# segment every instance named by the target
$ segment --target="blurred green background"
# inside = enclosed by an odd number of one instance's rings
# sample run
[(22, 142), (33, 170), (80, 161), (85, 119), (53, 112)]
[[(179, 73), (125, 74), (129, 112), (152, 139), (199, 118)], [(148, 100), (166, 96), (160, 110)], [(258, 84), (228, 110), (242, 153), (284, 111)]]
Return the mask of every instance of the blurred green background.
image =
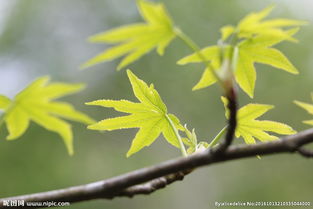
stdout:
[[(135, 100), (130, 87), (125, 71), (116, 72), (117, 61), (101, 64), (84, 71), (78, 71), (78, 66), (108, 46), (87, 43), (86, 38), (93, 34), (122, 25), (141, 21), (134, 0), (65, 0), (61, 1), (49, 0), (0, 0), (0, 93), (12, 97), (36, 77), (49, 74), (54, 81), (77, 82), (85, 82), (89, 87), (81, 93), (65, 98), (81, 110), (89, 114), (98, 120), (119, 115), (110, 109), (84, 106), (84, 102), (102, 98)], [(0, 127), (0, 197), (9, 196), (61, 188), (103, 179), (179, 156), (180, 150), (170, 147), (161, 137), (150, 147), (127, 159), (125, 156), (136, 130), (126, 130), (102, 133), (86, 130), (86, 126), (73, 123), (75, 154), (72, 158), (68, 155), (62, 141), (58, 135), (47, 131), (33, 123), (24, 136), (17, 140), (9, 142), (5, 140), (6, 128)], [(198, 209), (214, 207), (214, 201), (313, 201), (312, 191), (313, 181), (313, 161), (291, 154), (265, 156), (260, 160), (253, 158), (215, 165), (203, 168), (186, 177), (184, 181), (172, 185), (149, 196), (137, 196), (133, 199), (119, 198), (112, 200), (98, 200), (74, 204), (68, 208), (93, 208), (128, 209), (143, 208), (156, 209), (161, 208)], [(133, 72), (148, 83), (153, 82), (167, 105), (170, 112), (175, 114), (191, 128), (195, 127), (200, 140), (211, 140), (225, 124), (223, 106), (219, 99), (221, 91), (217, 86), (198, 91), (192, 92), (191, 88), (198, 80), (203, 70), (201, 65), (176, 66), (176, 61), (191, 52), (180, 40), (175, 40), (166, 51), (165, 56), (159, 57), (154, 51), (130, 66)], [(311, 118), (307, 113), (292, 103), (294, 99), (309, 102), (312, 89), (313, 32), (312, 25), (307, 25), (297, 34), (300, 44), (284, 43), (278, 46), (302, 72), (297, 76), (266, 66), (256, 65), (258, 77), (254, 102), (275, 105), (275, 109), (266, 114), (265, 118), (287, 123), (299, 131), (309, 128), (300, 121)], [(247, 13), (259, 10), (275, 2), (276, 8), (270, 17), (283, 17), (308, 20), (313, 20), (312, 10), (313, 2), (309, 0), (170, 0), (163, 0), (175, 22), (202, 47), (214, 44), (219, 37), (219, 28), (226, 24), (234, 24)], [(240, 105), (252, 102), (247, 96), (240, 93)], [(236, 139), (236, 143), (243, 143), (243, 139)]]

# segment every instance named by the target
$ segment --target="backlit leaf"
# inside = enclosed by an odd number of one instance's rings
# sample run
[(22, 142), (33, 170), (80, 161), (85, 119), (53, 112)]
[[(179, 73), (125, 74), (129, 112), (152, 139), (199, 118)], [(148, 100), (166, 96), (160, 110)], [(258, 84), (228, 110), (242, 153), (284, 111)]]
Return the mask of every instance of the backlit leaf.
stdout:
[[(273, 46), (287, 40), (297, 40), (292, 37), (298, 32), (299, 28), (295, 28), (284, 30), (281, 27), (286, 27), (303, 25), (306, 22), (286, 19), (278, 19), (263, 21), (272, 9), (272, 6), (260, 12), (251, 14), (246, 17), (239, 23), (237, 27), (229, 26), (222, 27), (221, 31), (222, 35), (222, 40), (227, 40), (230, 35), (236, 36), (239, 41), (233, 49), (230, 44), (217, 45), (204, 48), (200, 52), (211, 64), (212, 68), (219, 73), (223, 67), (222, 56), (226, 60), (228, 54), (231, 54), (230, 50), (236, 50), (236, 59), (232, 65), (236, 81), (243, 91), (247, 93), (252, 98), (254, 95), (254, 90), (257, 76), (256, 74), (255, 63), (266, 64), (276, 68), (281, 69), (293, 74), (298, 74), (298, 70), (294, 66), (282, 52), (272, 47)], [(206, 68), (203, 73), (200, 80), (193, 88), (193, 90), (201, 89), (212, 85), (216, 82), (216, 78), (208, 68)], [(177, 63), (181, 65), (192, 63), (198, 63), (202, 62), (197, 53), (194, 53), (179, 60)]]
[[(220, 67), (221, 63), (220, 64), (220, 59), (223, 52), (222, 49), (221, 50), (219, 46), (210, 46), (201, 50), (201, 52), (206, 59), (206, 60), (211, 62), (213, 68), (218, 71)], [(201, 89), (207, 87), (216, 83), (216, 79), (212, 72), (208, 69), (206, 68), (203, 73), (200, 80), (193, 88), (193, 90), (196, 90)], [(197, 53), (194, 53), (181, 59), (176, 64), (183, 65), (190, 63), (201, 63), (202, 61), (199, 57)], [(230, 49), (228, 48), (227, 47), (226, 51)]]
[(139, 11), (146, 23), (140, 23), (124, 26), (95, 35), (89, 38), (90, 41), (94, 43), (107, 43), (116, 44), (116, 45), (106, 50), (88, 61), (81, 66), (82, 68), (86, 68), (96, 64), (113, 60), (125, 56), (117, 67), (118, 70), (123, 68), (137, 60), (142, 56), (154, 49), (156, 49), (159, 55), (163, 55), (165, 49), (168, 45), (176, 36), (174, 30), (173, 24), (163, 4), (159, 3), (156, 3), (144, 0), (138, 0), (137, 3)]
[(222, 27), (220, 31), (221, 31), (221, 33), (222, 37), (221, 37), (223, 41), (227, 40), (230, 36), (231, 35), (234, 33), (235, 29), (236, 28), (230, 25), (228, 25), (223, 27)]
[[(313, 115), (313, 104), (311, 104), (303, 102), (298, 101), (294, 101), (294, 103), (305, 110), (310, 114)], [(313, 125), (313, 120), (307, 120), (303, 121), (303, 123), (310, 125)], [(313, 93), (311, 94), (312, 100), (313, 102)]]
[[(275, 107), (271, 105), (257, 104), (249, 104), (240, 108), (237, 113), (237, 125), (235, 135), (237, 138), (242, 137), (247, 144), (252, 144), (256, 143), (255, 138), (263, 142), (268, 141), (275, 140), (279, 137), (271, 135), (266, 132), (270, 132), (283, 135), (291, 135), (297, 133), (291, 127), (285, 124), (277, 122), (265, 120), (258, 120), (256, 119)], [(224, 105), (227, 119), (229, 116), (229, 111), (227, 107), (228, 102), (226, 98), (222, 96), (222, 100)]]
[[(254, 94), (254, 89), (256, 78), (256, 74), (255, 70), (254, 63), (258, 63), (270, 65), (276, 68), (281, 69), (293, 74), (298, 74), (298, 71), (283, 53), (276, 49), (267, 46), (278, 43), (283, 40), (279, 39), (265, 36), (266, 35), (261, 35), (254, 38), (246, 40), (240, 43), (238, 47), (239, 51), (239, 54), (235, 71), (235, 77), (237, 82), (242, 89), (252, 98)], [(258, 42), (258, 39), (263, 41), (263, 47), (260, 42)]]
[(69, 153), (71, 156), (73, 153), (73, 139), (71, 125), (67, 122), (59, 118), (63, 118), (87, 124), (93, 123), (92, 119), (86, 115), (74, 109), (72, 105), (63, 102), (53, 101), (55, 99), (81, 91), (84, 85), (80, 84), (54, 83), (49, 83), (49, 77), (41, 77), (36, 80), (18, 94), (11, 100), (4, 96), (0, 95), (0, 108), (5, 110), (3, 118), (8, 130), (9, 134), (7, 137), (8, 140), (13, 140), (22, 136), (29, 126), (30, 121), (33, 121), (48, 130), (58, 133), (63, 139)]
[(106, 130), (108, 131), (120, 129), (135, 128), (140, 128), (133, 140), (130, 148), (127, 153), (127, 157), (139, 151), (143, 148), (150, 145), (162, 134), (169, 143), (175, 147), (179, 147), (179, 143), (171, 124), (172, 122), (177, 130), (183, 130), (184, 128), (180, 123), (179, 119), (174, 115), (167, 112), (167, 108), (160, 96), (152, 84), (149, 86), (142, 80), (138, 78), (129, 70), (127, 70), (127, 74), (133, 89), (134, 94), (139, 101), (139, 103), (137, 103), (125, 100), (99, 100), (86, 103), (88, 105), (93, 105), (112, 108), (120, 112), (129, 113), (129, 115), (102, 120), (95, 124), (87, 126), (89, 129), (96, 130)]
[(271, 6), (269, 7), (264, 9), (259, 12), (252, 13), (248, 15), (241, 20), (236, 28), (238, 35), (239, 38), (250, 38), (256, 35), (267, 35), (267, 36), (283, 38), (284, 40), (288, 40), (293, 41), (296, 40), (286, 32), (283, 28), (286, 27), (290, 27), (299, 26), (307, 24), (305, 21), (301, 21), (288, 19), (281, 19), (283, 18), (278, 19), (264, 20), (270, 13), (273, 9), (275, 7)]
[(2, 109), (6, 109), (9, 105), (11, 102), (11, 100), (5, 96), (4, 95), (0, 95), (0, 111)]

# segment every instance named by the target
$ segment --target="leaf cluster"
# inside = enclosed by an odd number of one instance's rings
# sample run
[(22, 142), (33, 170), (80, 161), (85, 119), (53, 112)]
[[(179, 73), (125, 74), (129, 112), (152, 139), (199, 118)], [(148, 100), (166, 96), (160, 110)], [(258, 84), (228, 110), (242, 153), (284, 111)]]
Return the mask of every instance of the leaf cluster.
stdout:
[[(298, 74), (298, 70), (281, 51), (273, 47), (284, 41), (296, 42), (294, 35), (299, 31), (299, 27), (307, 22), (280, 18), (265, 20), (274, 7), (269, 7), (259, 12), (252, 13), (243, 18), (236, 26), (227, 25), (221, 28), (221, 37), (218, 44), (201, 49), (185, 34), (175, 26), (162, 4), (139, 0), (137, 4), (141, 15), (146, 23), (128, 25), (93, 36), (89, 40), (93, 42), (117, 44), (83, 64), (83, 67), (88, 67), (98, 63), (115, 59), (126, 55), (119, 65), (118, 69), (125, 67), (156, 47), (159, 54), (163, 54), (165, 47), (176, 37), (178, 37), (195, 52), (179, 60), (176, 64), (183, 65), (190, 63), (204, 63), (206, 67), (199, 82), (194, 86), (193, 90), (205, 88), (212, 85), (218, 81), (227, 89), (229, 84), (232, 88), (233, 80), (252, 98), (254, 94), (255, 85), (257, 76), (255, 67), (255, 63), (266, 64), (293, 74)], [(92, 129), (99, 130), (113, 130), (127, 128), (139, 128), (127, 156), (134, 154), (144, 147), (149, 145), (162, 133), (165, 139), (172, 145), (180, 148), (184, 154), (184, 144), (189, 147), (186, 153), (190, 154), (213, 145), (221, 136), (214, 139), (210, 145), (205, 142), (198, 142), (194, 129), (191, 131), (181, 125), (177, 117), (167, 113), (167, 108), (152, 85), (148, 86), (145, 82), (137, 78), (129, 69), (127, 73), (135, 95), (141, 103), (135, 103), (124, 100), (100, 100), (88, 103), (88, 105), (99, 105), (105, 107), (110, 107), (130, 115), (106, 119), (88, 127)], [(287, 135), (297, 133), (290, 126), (278, 122), (256, 119), (271, 109), (273, 105), (249, 104), (238, 110), (238, 126), (235, 133), (236, 137), (242, 137), (247, 144), (256, 143), (255, 139), (262, 141), (275, 140), (279, 138), (266, 132)], [(228, 104), (226, 98), (222, 98), (224, 105)], [(186, 137), (181, 137), (179, 132), (183, 132)], [(228, 117), (227, 109), (225, 105), (226, 116)]]
[[(104, 43), (114, 45), (87, 61), (80, 67), (85, 68), (104, 62), (123, 57), (117, 68), (118, 70), (126, 67), (154, 49), (162, 56), (166, 47), (177, 37), (193, 50), (193, 53), (179, 60), (177, 64), (201, 63), (205, 65), (204, 71), (198, 83), (194, 86), (193, 90), (203, 89), (217, 82), (221, 84), (227, 95), (229, 89), (235, 89), (235, 81), (247, 95), (253, 98), (257, 76), (255, 67), (255, 63), (266, 64), (293, 74), (298, 74), (298, 70), (281, 51), (274, 47), (278, 44), (285, 41), (296, 42), (294, 35), (299, 31), (299, 27), (307, 22), (280, 18), (266, 20), (272, 10), (272, 6), (247, 15), (235, 26), (227, 25), (221, 28), (221, 37), (217, 44), (200, 49), (195, 43), (174, 24), (163, 4), (142, 0), (137, 0), (137, 5), (144, 22), (124, 26), (91, 36), (88, 40), (94, 43)], [(49, 77), (41, 77), (32, 83), (12, 99), (0, 94), (0, 107), (4, 112), (1, 120), (6, 124), (9, 134), (6, 139), (12, 140), (22, 136), (32, 121), (49, 130), (57, 133), (63, 138), (69, 153), (73, 155), (73, 138), (70, 124), (63, 119), (71, 120), (87, 124), (89, 129), (96, 130), (110, 131), (120, 129), (139, 128), (127, 153), (127, 157), (150, 145), (161, 135), (173, 146), (179, 148), (184, 156), (208, 148), (216, 143), (222, 135), (225, 128), (216, 136), (210, 144), (206, 142), (198, 142), (197, 136), (194, 129), (190, 130), (181, 124), (180, 120), (173, 114), (168, 113), (167, 107), (152, 84), (148, 85), (129, 70), (126, 71), (137, 102), (133, 102), (126, 100), (97, 100), (85, 104), (111, 108), (128, 115), (101, 120), (96, 123), (88, 116), (76, 110), (68, 103), (55, 101), (55, 99), (78, 92), (84, 87), (80, 84), (49, 83)], [(278, 122), (256, 119), (272, 109), (273, 105), (256, 104), (252, 103), (242, 107), (238, 110), (237, 119), (238, 125), (235, 131), (235, 137), (242, 137), (247, 144), (256, 143), (256, 139), (262, 141), (275, 140), (279, 138), (271, 134), (289, 135), (297, 132), (289, 126)], [(313, 114), (313, 105), (301, 102), (295, 100), (296, 104)], [(225, 108), (226, 118), (230, 117), (226, 98), (222, 97)], [(303, 121), (313, 126), (313, 120)]]
[[(272, 11), (273, 7), (269, 7), (259, 12), (250, 14), (243, 18), (236, 27), (232, 26), (225, 26), (221, 28), (221, 39), (218, 45), (206, 47), (199, 52), (211, 63), (211, 67), (223, 78), (226, 73), (233, 73), (236, 81), (243, 91), (247, 93), (251, 98), (254, 96), (254, 92), (256, 79), (256, 72), (254, 64), (257, 63), (266, 64), (293, 74), (298, 74), (298, 70), (294, 66), (282, 52), (272, 47), (284, 41), (298, 41), (293, 37), (299, 30), (298, 26), (306, 24), (307, 22), (287, 19), (281, 19), (263, 20)], [(202, 75), (200, 80), (192, 89), (196, 90), (208, 87), (216, 83), (216, 77), (213, 75), (212, 70), (207, 67)], [(179, 60), (177, 63), (183, 65), (190, 63), (200, 63), (204, 61), (199, 57), (198, 53), (194, 53)], [(283, 29), (287, 27), (294, 27), (291, 29)], [(228, 63), (232, 63), (230, 67)]]

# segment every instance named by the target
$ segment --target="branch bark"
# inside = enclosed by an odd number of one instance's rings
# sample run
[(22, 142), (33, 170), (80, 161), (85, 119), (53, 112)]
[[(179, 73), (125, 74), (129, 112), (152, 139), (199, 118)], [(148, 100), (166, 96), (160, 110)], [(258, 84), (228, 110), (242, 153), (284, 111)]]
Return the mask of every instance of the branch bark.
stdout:
[(110, 199), (117, 196), (126, 196), (131, 197), (137, 194), (145, 194), (150, 193), (167, 185), (177, 180), (182, 179), (184, 175), (196, 168), (203, 166), (221, 162), (234, 160), (243, 158), (254, 157), (257, 155), (267, 155), (283, 153), (299, 153), (299, 150), (302, 146), (313, 142), (313, 129), (308, 129), (310, 130), (302, 131), (295, 135), (285, 137), (278, 140), (265, 143), (260, 143), (252, 145), (232, 145), (222, 153), (216, 154), (215, 150), (211, 149), (198, 153), (196, 153), (188, 157), (180, 158), (164, 162), (157, 165), (137, 170), (118, 176), (108, 179), (83, 185), (76, 186), (63, 189), (6, 198), (0, 199), (0, 208), (5, 208), (2, 203), (6, 200), (23, 200), (26, 202), (31, 202), (36, 201), (40, 202), (49, 201), (60, 201), (77, 202), (101, 198)]
[(231, 144), (233, 140), (235, 133), (235, 132), (237, 125), (237, 94), (234, 87), (232, 87), (227, 93), (226, 97), (228, 101), (228, 103), (227, 107), (229, 110), (229, 115), (228, 126), (226, 136), (224, 141), (218, 146), (216, 150), (216, 154), (223, 153)]
[(299, 154), (305, 157), (309, 158), (313, 158), (313, 151), (305, 148), (303, 147), (299, 147), (301, 148), (297, 148), (299, 149), (297, 150)]

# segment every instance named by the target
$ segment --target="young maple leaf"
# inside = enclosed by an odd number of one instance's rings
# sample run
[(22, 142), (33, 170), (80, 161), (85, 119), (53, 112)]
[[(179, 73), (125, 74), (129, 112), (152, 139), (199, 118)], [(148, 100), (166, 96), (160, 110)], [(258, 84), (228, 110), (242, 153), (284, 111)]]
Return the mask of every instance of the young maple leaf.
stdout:
[(258, 12), (254, 12), (249, 14), (242, 19), (236, 27), (229, 25), (225, 26), (221, 28), (222, 38), (224, 41), (228, 38), (234, 33), (240, 38), (251, 38), (257, 35), (264, 35), (274, 37), (284, 38), (286, 40), (297, 41), (287, 33), (283, 28), (285, 27), (305, 25), (308, 22), (304, 21), (293, 20), (291, 19), (279, 18), (268, 20), (264, 20), (271, 12), (274, 8), (274, 6), (270, 6)]
[[(283, 37), (269, 37), (266, 35), (260, 35), (253, 38), (245, 40), (238, 45), (238, 56), (237, 63), (235, 71), (235, 78), (240, 87), (252, 98), (253, 98), (256, 79), (256, 72), (255, 68), (254, 63), (259, 63), (269, 65), (279, 69), (281, 69), (293, 74), (298, 74), (298, 70), (294, 66), (282, 52), (277, 49), (271, 47), (277, 44), (284, 40)], [(290, 35), (296, 33), (299, 29), (294, 29), (289, 31)]]
[[(249, 104), (240, 108), (237, 113), (237, 125), (235, 135), (237, 138), (242, 137), (247, 144), (252, 144), (256, 143), (255, 138), (263, 142), (267, 141), (276, 140), (279, 138), (269, 134), (266, 132), (271, 132), (283, 135), (291, 135), (297, 133), (291, 127), (285, 124), (277, 122), (265, 120), (255, 120), (274, 107), (273, 105), (255, 104)], [(225, 108), (225, 114), (226, 118), (229, 118), (229, 111), (227, 107), (228, 103), (227, 99), (224, 97), (221, 98)]]
[[(270, 65), (276, 68), (281, 69), (293, 74), (298, 74), (298, 71), (282, 52), (272, 47), (273, 46), (281, 42), (286, 40), (286, 36), (272, 36), (267, 34), (263, 34), (241, 41), (236, 47), (236, 59), (233, 67), (236, 81), (243, 90), (245, 92), (252, 98), (253, 98), (256, 79), (256, 72), (254, 64), (258, 63)], [(232, 48), (229, 44), (222, 48), (218, 45), (206, 47), (200, 51), (205, 57), (207, 61), (211, 61), (211, 65), (218, 73), (222, 72), (223, 65), (221, 62), (221, 54), (226, 58)], [(216, 82), (216, 78), (209, 69), (205, 69), (200, 80), (193, 88), (193, 90), (201, 89), (212, 85)], [(190, 63), (198, 63), (202, 62), (197, 53), (194, 53), (179, 60), (177, 64), (183, 65)], [(284, 32), (290, 37), (291, 37), (298, 32), (299, 28), (294, 28)]]
[(102, 62), (109, 61), (127, 55), (120, 63), (117, 68), (119, 70), (125, 67), (153, 49), (156, 48), (159, 55), (163, 55), (165, 48), (176, 36), (174, 30), (173, 23), (166, 10), (163, 4), (159, 3), (155, 3), (143, 0), (138, 0), (137, 2), (138, 8), (142, 16), (146, 23), (139, 23), (125, 26), (95, 35), (89, 38), (89, 41), (96, 43), (106, 43), (119, 44), (110, 48), (91, 59), (81, 66), (83, 69)]
[(9, 134), (6, 140), (14, 140), (24, 134), (29, 125), (30, 121), (33, 121), (39, 125), (51, 131), (58, 133), (63, 139), (69, 154), (73, 155), (73, 138), (70, 124), (59, 118), (59, 117), (87, 124), (90, 124), (94, 122), (90, 117), (74, 109), (72, 105), (64, 102), (52, 101), (58, 98), (81, 91), (84, 85), (80, 84), (52, 83), (48, 84), (49, 77), (40, 77), (15, 96), (12, 100), (5, 96), (0, 95), (0, 107), (4, 112), (2, 116), (2, 119), (6, 124)]
[[(308, 112), (308, 113), (313, 115), (313, 105), (311, 104), (306, 103), (302, 102), (296, 100), (296, 101), (293, 102), (300, 107), (301, 107)], [(303, 123), (310, 125), (313, 125), (313, 120), (307, 120), (303, 121)], [(313, 102), (313, 93), (311, 93), (311, 96)]]
[(158, 137), (162, 133), (166, 140), (173, 146), (180, 147), (176, 132), (175, 131), (184, 129), (177, 117), (172, 114), (167, 114), (167, 108), (152, 84), (149, 86), (143, 81), (138, 78), (129, 70), (127, 70), (127, 74), (133, 89), (134, 94), (141, 103), (136, 103), (125, 100), (99, 100), (86, 103), (88, 105), (94, 105), (112, 108), (119, 112), (130, 113), (126, 116), (112, 118), (103, 120), (95, 124), (87, 126), (89, 129), (96, 130), (105, 130), (109, 131), (118, 129), (139, 128), (137, 133), (127, 154), (128, 157), (145, 147), (151, 145)]

